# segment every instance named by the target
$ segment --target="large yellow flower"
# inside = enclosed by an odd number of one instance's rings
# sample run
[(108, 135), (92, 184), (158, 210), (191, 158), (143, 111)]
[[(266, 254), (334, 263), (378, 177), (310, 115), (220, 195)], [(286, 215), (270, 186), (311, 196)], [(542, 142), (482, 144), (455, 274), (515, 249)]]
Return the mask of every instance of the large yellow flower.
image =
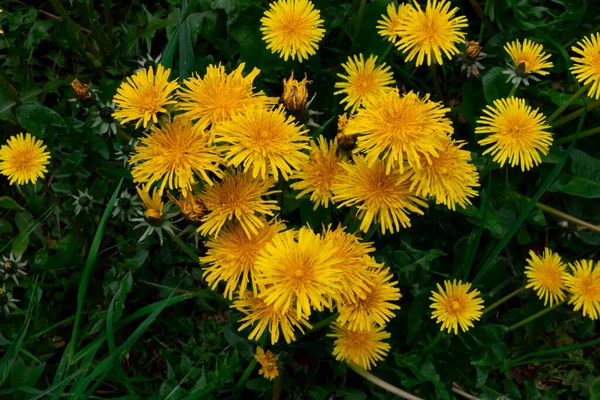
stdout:
[(285, 229), (285, 224), (276, 220), (262, 226), (257, 233), (248, 237), (241, 225), (237, 223), (231, 224), (225, 227), (218, 237), (213, 237), (205, 244), (207, 248), (206, 256), (199, 258), (200, 263), (205, 263), (210, 265), (205, 269), (203, 276), (213, 291), (222, 280), (226, 282), (224, 297), (232, 299), (234, 291), (239, 288), (239, 298), (243, 298), (250, 281), (253, 293), (257, 295), (257, 288), (254, 273), (254, 264), (260, 252), (275, 235)]
[(360, 228), (363, 232), (367, 232), (373, 221), (381, 225), (381, 230), (384, 235), (387, 229), (392, 233), (399, 231), (401, 225), (405, 228), (411, 225), (408, 213), (412, 212), (423, 215), (419, 207), (427, 207), (426, 203), (420, 198), (414, 195), (410, 190), (408, 181), (409, 173), (401, 174), (396, 168), (387, 175), (384, 163), (378, 160), (369, 166), (363, 156), (357, 155), (354, 159), (354, 165), (346, 162), (341, 164), (347, 173), (332, 186), (332, 190), (335, 195), (333, 199), (341, 207), (346, 206), (351, 207), (356, 205), (358, 210), (358, 217), (362, 220)]
[(546, 248), (542, 256), (538, 256), (535, 252), (531, 251), (529, 253), (530, 258), (526, 260), (528, 265), (524, 268), (528, 283), (526, 288), (533, 288), (539, 298), (544, 300), (544, 307), (549, 302), (550, 306), (561, 301), (566, 297), (564, 292), (567, 279), (569, 275), (566, 270), (566, 266), (562, 261), (559, 255)]
[(387, 7), (387, 15), (383, 14), (382, 16), (382, 20), (379, 20), (377, 26), (378, 32), (381, 36), (394, 43), (399, 39), (399, 31), (403, 21), (407, 14), (407, 10), (409, 7), (409, 3), (404, 3), (397, 5), (393, 3), (389, 3)]
[(484, 114), (477, 122), (480, 126), (475, 128), (475, 134), (490, 133), (488, 137), (477, 142), (483, 146), (493, 145), (482, 153), (484, 154), (492, 153), (494, 161), (499, 162), (502, 167), (508, 160), (511, 166), (520, 165), (522, 171), (528, 170), (542, 162), (540, 154), (547, 155), (553, 140), (551, 134), (545, 130), (551, 127), (545, 123), (546, 117), (538, 110), (526, 105), (524, 99), (512, 97), (508, 98), (495, 100), (493, 106), (489, 105), (483, 110)]
[(307, 130), (300, 127), (292, 116), (286, 116), (285, 110), (282, 105), (277, 108), (270, 110), (260, 107), (247, 108), (244, 112), (233, 116), (231, 120), (222, 123), (214, 128), (215, 143), (219, 143), (219, 147), (228, 163), (234, 167), (243, 166), (244, 171), (250, 171), (253, 177), (260, 176), (263, 180), (272, 175), (277, 182), (280, 173), (284, 179), (288, 180), (293, 170), (297, 170), (304, 161), (308, 160), (308, 155), (302, 151), (309, 149)]
[(314, 204), (314, 209), (321, 205), (327, 208), (333, 196), (331, 188), (336, 178), (344, 173), (343, 169), (339, 164), (341, 158), (337, 155), (338, 147), (336, 140), (329, 143), (321, 134), (318, 138), (318, 145), (311, 139), (311, 146), (312, 150), (310, 154), (310, 159), (297, 170), (291, 178), (299, 180), (291, 184), (291, 188), (301, 192), (295, 197), (298, 199), (309, 193), (311, 194), (310, 199)]
[(342, 271), (340, 282), (341, 290), (335, 294), (334, 299), (338, 302), (357, 301), (357, 299), (365, 299), (370, 289), (370, 284), (372, 281), (372, 276), (370, 270), (379, 266), (369, 254), (376, 251), (370, 242), (363, 242), (356, 236), (345, 231), (344, 227), (340, 225), (333, 231), (329, 225), (324, 233), (324, 241), (332, 244), (336, 250), (333, 257), (338, 260), (332, 267)]
[(352, 301), (345, 301), (338, 303), (338, 309), (339, 315), (337, 322), (340, 326), (344, 326), (351, 330), (369, 330), (375, 325), (382, 327), (386, 325), (395, 315), (394, 310), (400, 309), (400, 306), (393, 304), (401, 298), (398, 282), (392, 281), (393, 275), (389, 272), (389, 268), (378, 267), (370, 271), (369, 276), (368, 289), (364, 298), (357, 297)]
[(342, 271), (333, 267), (337, 261), (334, 256), (336, 249), (331, 243), (326, 242), (318, 235), (308, 228), (304, 227), (296, 231), (290, 230), (277, 234), (261, 253), (255, 263), (256, 274), (255, 279), (260, 291), (259, 296), (264, 299), (266, 303), (283, 312), (289, 309), (296, 309), (297, 318), (309, 318), (312, 307), (320, 311), (325, 307), (331, 307), (330, 300), (340, 289), (340, 281)]
[(261, 366), (261, 369), (259, 370), (259, 374), (264, 376), (267, 379), (272, 380), (276, 378), (279, 374), (279, 369), (277, 364), (278, 358), (276, 355), (269, 350), (266, 353), (261, 347), (257, 347), (256, 351), (255, 358)]
[(572, 272), (567, 278), (566, 284), (571, 296), (568, 303), (573, 304), (575, 312), (582, 308), (583, 316), (588, 316), (593, 320), (600, 319), (600, 261), (594, 265), (594, 261), (590, 260), (579, 260), (570, 265)]
[(158, 65), (155, 75), (152, 67), (146, 70), (140, 70), (134, 75), (129, 77), (123, 81), (118, 89), (113, 101), (119, 108), (113, 113), (113, 117), (118, 118), (122, 118), (121, 124), (137, 120), (136, 129), (142, 124), (145, 129), (151, 120), (155, 123), (159, 122), (157, 116), (160, 113), (168, 113), (166, 106), (177, 103), (173, 98), (173, 93), (179, 86), (176, 80), (169, 82), (170, 69), (165, 70), (162, 65)]
[(471, 162), (471, 155), (469, 151), (461, 149), (466, 142), (452, 140), (448, 137), (443, 142), (443, 146), (438, 153), (438, 157), (431, 157), (430, 161), (422, 160), (421, 164), (423, 168), (419, 170), (413, 170), (413, 174), (410, 179), (411, 183), (410, 189), (418, 196), (428, 196), (434, 198), (437, 204), (443, 204), (454, 211), (457, 204), (464, 208), (471, 203), (469, 198), (479, 195), (474, 188), (479, 186), (477, 169)]
[(394, 83), (393, 75), (389, 66), (384, 63), (377, 67), (377, 56), (372, 55), (365, 61), (363, 55), (359, 53), (358, 58), (356, 55), (348, 57), (348, 62), (341, 64), (347, 75), (341, 74), (336, 75), (344, 81), (335, 83), (335, 88), (339, 89), (334, 94), (342, 94), (346, 96), (341, 100), (341, 104), (346, 103), (344, 110), (351, 108), (351, 113), (355, 112), (361, 104), (374, 99), (389, 90)]
[(551, 55), (544, 53), (542, 45), (533, 42), (527, 39), (525, 39), (521, 45), (519, 40), (509, 43), (504, 46), (504, 50), (509, 54), (514, 64), (515, 68), (519, 68), (520, 65), (523, 64), (523, 71), (525, 74), (536, 73), (542, 75), (546, 75), (550, 72), (544, 70), (553, 67), (553, 63), (548, 61)]
[(280, 191), (276, 190), (269, 190), (275, 183), (272, 179), (262, 180), (256, 179), (247, 174), (237, 172), (233, 174), (226, 173), (220, 183), (207, 187), (205, 186), (200, 198), (210, 212), (202, 218), (202, 225), (197, 229), (201, 234), (217, 236), (227, 221), (237, 220), (248, 237), (258, 233), (258, 229), (266, 223), (263, 219), (264, 216), (273, 216), (274, 211), (280, 210), (276, 200), (269, 200), (262, 198)]
[(441, 331), (445, 330), (449, 333), (453, 332), (458, 335), (458, 326), (464, 332), (474, 326), (472, 321), (481, 318), (483, 306), (483, 301), (479, 296), (480, 292), (476, 289), (470, 291), (471, 283), (465, 283), (446, 280), (444, 283), (445, 290), (437, 283), (438, 292), (432, 292), (432, 301), (431, 308), (433, 309), (432, 318), (437, 319), (436, 323), (441, 323)]
[(467, 27), (467, 19), (462, 16), (456, 16), (458, 8), (450, 9), (451, 3), (446, 0), (428, 0), (424, 12), (416, 1), (406, 8), (406, 17), (402, 18), (396, 31), (399, 37), (396, 43), (397, 47), (407, 55), (406, 61), (411, 61), (416, 58), (416, 66), (423, 64), (426, 57), (428, 66), (434, 63), (443, 64), (442, 52), (449, 59), (460, 52), (455, 43), (464, 42), (465, 33), (460, 30)]
[(588, 95), (596, 99), (600, 99), (600, 33), (596, 32), (588, 37), (585, 37), (574, 46), (570, 48), (580, 56), (571, 56), (574, 65), (570, 70), (579, 82), (584, 85), (590, 85), (590, 87)]
[(277, 53), (287, 61), (290, 56), (293, 61), (297, 56), (299, 62), (315, 54), (319, 43), (324, 36), (326, 30), (322, 28), (324, 20), (320, 18), (320, 12), (310, 0), (278, 0), (271, 3), (261, 20), (262, 25), (260, 29), (263, 33), (263, 39), (267, 44), (267, 48), (273, 53)]
[(268, 327), (272, 344), (276, 344), (279, 339), (281, 333), (288, 344), (296, 340), (295, 333), (296, 328), (304, 333), (303, 327), (313, 328), (304, 316), (298, 317), (292, 308), (285, 311), (275, 308), (273, 304), (268, 304), (262, 299), (256, 296), (251, 292), (247, 292), (242, 299), (235, 300), (231, 307), (247, 315), (238, 321), (241, 325), (238, 330), (240, 331), (250, 326), (254, 326), (249, 335), (250, 340), (259, 340)]
[(348, 124), (344, 132), (346, 134), (358, 134), (357, 151), (366, 153), (366, 160), (370, 165), (380, 159), (385, 162), (387, 174), (394, 168), (398, 168), (403, 173), (405, 160), (414, 169), (422, 169), (421, 160), (423, 156), (429, 163), (430, 157), (438, 157), (438, 151), (443, 148), (442, 142), (453, 130), (450, 119), (445, 116), (450, 110), (439, 103), (430, 101), (427, 94), (422, 98), (412, 92), (400, 97), (397, 91), (392, 91), (382, 94), (368, 102)]
[(160, 182), (160, 194), (167, 186), (170, 190), (180, 189), (186, 194), (191, 189), (195, 179), (195, 174), (212, 186), (212, 181), (208, 174), (212, 173), (219, 178), (222, 174), (219, 168), (221, 160), (215, 148), (210, 146), (210, 137), (201, 124), (195, 124), (177, 117), (174, 122), (164, 124), (160, 127), (154, 126), (151, 133), (140, 139), (141, 144), (135, 147), (134, 152), (131, 156), (129, 162), (132, 166), (132, 175), (136, 183), (143, 183), (149, 185)]
[(11, 185), (16, 182), (18, 184), (36, 183), (37, 179), (43, 177), (49, 163), (50, 153), (46, 151), (46, 147), (42, 140), (37, 139), (29, 133), (25, 134), (21, 133), (9, 138), (6, 144), (0, 147), (0, 173), (7, 176)]
[(369, 370), (386, 357), (390, 349), (390, 345), (383, 340), (389, 339), (391, 335), (382, 328), (374, 327), (367, 330), (351, 330), (333, 323), (332, 328), (333, 332), (326, 336), (335, 338), (334, 344), (333, 354), (337, 361), (353, 363), (364, 369)]
[(255, 67), (247, 76), (243, 75), (245, 64), (241, 63), (235, 71), (227, 74), (224, 65), (209, 65), (204, 76), (195, 75), (184, 80), (182, 89), (178, 93), (179, 102), (176, 107), (183, 112), (182, 116), (191, 120), (198, 120), (200, 124), (208, 123), (214, 125), (220, 122), (229, 120), (237, 113), (244, 111), (245, 107), (256, 105), (266, 107), (276, 104), (279, 99), (272, 97), (267, 97), (262, 91), (254, 93), (253, 81), (261, 71)]

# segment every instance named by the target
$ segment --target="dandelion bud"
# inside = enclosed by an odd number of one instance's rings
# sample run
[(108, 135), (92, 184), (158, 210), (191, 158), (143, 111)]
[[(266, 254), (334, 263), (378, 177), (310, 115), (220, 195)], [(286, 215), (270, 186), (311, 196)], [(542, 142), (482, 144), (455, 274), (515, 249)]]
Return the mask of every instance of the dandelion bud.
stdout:
[(293, 72), (288, 80), (284, 79), (283, 82), (284, 90), (281, 99), (282, 102), (289, 111), (293, 113), (300, 113), (305, 110), (308, 97), (307, 83), (312, 83), (308, 81), (306, 75), (302, 81), (295, 80)]

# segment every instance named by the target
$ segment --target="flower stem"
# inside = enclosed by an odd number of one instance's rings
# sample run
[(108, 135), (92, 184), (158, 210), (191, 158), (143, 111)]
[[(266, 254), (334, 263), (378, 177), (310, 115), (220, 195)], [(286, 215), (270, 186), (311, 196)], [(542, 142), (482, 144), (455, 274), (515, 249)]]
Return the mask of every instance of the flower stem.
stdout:
[[(543, 211), (547, 212), (568, 221), (586, 228), (596, 232), (600, 232), (600, 226), (594, 225), (588, 222), (584, 221), (569, 214), (563, 212), (559, 210), (544, 204), (537, 202), (535, 206)], [(531, 201), (527, 197), (517, 193), (514, 195), (523, 199), (527, 201)]]
[(165, 230), (169, 235), (182, 250), (192, 259), (194, 263), (199, 264), (198, 257), (194, 251), (187, 245), (181, 240), (182, 239), (169, 230), (165, 229)]
[(494, 303), (487, 307), (482, 311), (482, 315), (486, 315), (485, 314), (490, 312), (499, 306), (518, 294), (524, 290), (525, 290), (525, 286), (523, 286), (510, 293)]
[(430, 66), (430, 69), (432, 77), (434, 83), (434, 87), (437, 95), (440, 101), (445, 102), (443, 93), (438, 79), (438, 67), (435, 63)]
[(366, 0), (361, 0), (358, 12), (355, 28), (355, 32), (354, 43), (356, 43), (358, 39), (360, 32), (366, 4)]
[(312, 329), (306, 333), (312, 333), (317, 331), (326, 327), (332, 322), (339, 316), (339, 313), (334, 313), (334, 314), (327, 318), (313, 325)]
[(527, 324), (531, 322), (554, 309), (560, 305), (564, 303), (564, 301), (560, 301), (562, 302), (557, 303), (551, 307), (546, 307), (542, 310), (526, 318), (521, 321), (510, 326), (509, 326), (507, 331), (511, 331), (522, 326)]
[[(569, 114), (555, 122), (552, 126), (554, 128), (558, 127), (565, 124), (570, 121), (582, 115), (586, 107), (585, 106)], [(587, 111), (590, 111), (600, 105), (600, 100), (597, 100), (587, 105)]]
[[(582, 132), (579, 134), (577, 138), (580, 139), (586, 137), (592, 136), (598, 133), (600, 133), (600, 127), (596, 127)], [(561, 144), (566, 143), (572, 141), (576, 139), (576, 135), (572, 134), (574, 135), (569, 135), (556, 140), (555, 143), (557, 144)]]
[(587, 90), (587, 86), (583, 86), (576, 92), (562, 105), (548, 118), (547, 123), (551, 123), (572, 103), (579, 97)]
[(78, 240), (83, 240), (82, 232), (78, 225), (74, 222), (64, 208), (64, 207), (46, 181), (42, 180), (43, 185), (42, 185), (44, 189), (51, 199), (56, 205), (60, 211), (63, 216), (64, 216), (74, 232)]
[(515, 83), (512, 88), (508, 96), (509, 97), (515, 96), (514, 95), (517, 89), (518, 85)]
[(368, 372), (362, 368), (352, 363), (346, 364), (354, 371), (361, 376), (376, 385), (402, 398), (409, 400), (425, 400), (400, 389), (393, 385), (383, 380)]
[(426, 346), (420, 351), (423, 353), (429, 353), (430, 350), (434, 348), (436, 344), (440, 341), (443, 336), (444, 338), (444, 332), (440, 330), (434, 338), (429, 342), (427, 346)]
[(378, 64), (383, 64), (389, 54), (393, 48), (395, 43), (391, 42), (390, 43), (382, 55), (378, 60)]

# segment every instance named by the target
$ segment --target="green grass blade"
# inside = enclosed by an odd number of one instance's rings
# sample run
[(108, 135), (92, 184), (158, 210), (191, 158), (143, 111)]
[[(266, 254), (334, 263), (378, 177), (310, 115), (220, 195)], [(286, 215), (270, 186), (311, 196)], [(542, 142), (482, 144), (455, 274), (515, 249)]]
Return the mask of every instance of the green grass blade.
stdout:
[(121, 179), (118, 184), (107, 206), (101, 219), (92, 243), (82, 275), (79, 285), (77, 299), (77, 307), (73, 329), (69, 346), (69, 359), (71, 365), (76, 348), (78, 330), (81, 319), (81, 317), (85, 295), (94, 264), (95, 265), (98, 252), (102, 239), (106, 223), (112, 211), (124, 179)]
[[(181, 79), (185, 79), (191, 75), (194, 66), (195, 60), (193, 45), (191, 39), (190, 24), (187, 18), (182, 18), (181, 27), (179, 34), (179, 74)], [(188, 8), (186, 0), (182, 0), (182, 8), (184, 15)]]
[(593, 340), (578, 344), (559, 348), (554, 349), (535, 352), (526, 354), (518, 357), (513, 360), (509, 361), (509, 364), (512, 365), (533, 357), (537, 357), (563, 353), (575, 351), (586, 347), (593, 346), (600, 344), (600, 338), (598, 338)]

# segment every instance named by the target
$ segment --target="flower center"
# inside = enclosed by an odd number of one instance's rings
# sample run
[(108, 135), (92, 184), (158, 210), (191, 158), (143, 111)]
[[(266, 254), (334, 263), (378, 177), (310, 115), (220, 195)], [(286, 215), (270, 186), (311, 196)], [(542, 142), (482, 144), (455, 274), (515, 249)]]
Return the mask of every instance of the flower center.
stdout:
[(145, 214), (146, 218), (150, 221), (147, 222), (154, 223), (158, 223), (161, 219), (161, 211), (151, 208), (147, 210), (146, 210)]
[(461, 309), (461, 304), (456, 300), (452, 300), (450, 304), (450, 309), (454, 312), (455, 312)]
[(126, 198), (120, 198), (118, 202), (119, 209), (120, 208), (125, 210), (130, 208), (131, 204), (131, 203), (130, 199)]
[(600, 296), (600, 286), (590, 276), (581, 282), (580, 288), (582, 297), (589, 299), (598, 299)]
[(598, 53), (592, 57), (592, 59), (590, 63), (590, 66), (592, 70), (595, 75), (600, 75), (600, 52)]
[(159, 111), (160, 107), (158, 103), (158, 98), (156, 88), (152, 85), (140, 90), (138, 97), (138, 105), (139, 109), (143, 112), (156, 113)]

